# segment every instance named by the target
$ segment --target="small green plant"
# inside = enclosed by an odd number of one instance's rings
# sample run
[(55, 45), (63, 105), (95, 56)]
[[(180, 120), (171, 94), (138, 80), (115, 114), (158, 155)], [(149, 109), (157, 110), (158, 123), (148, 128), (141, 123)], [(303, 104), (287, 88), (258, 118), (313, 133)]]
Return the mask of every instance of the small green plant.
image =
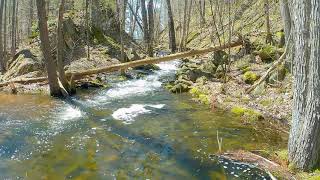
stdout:
[(243, 80), (245, 81), (245, 83), (249, 84), (253, 84), (257, 79), (258, 81), (259, 76), (253, 72), (251, 71), (246, 72), (243, 76)]

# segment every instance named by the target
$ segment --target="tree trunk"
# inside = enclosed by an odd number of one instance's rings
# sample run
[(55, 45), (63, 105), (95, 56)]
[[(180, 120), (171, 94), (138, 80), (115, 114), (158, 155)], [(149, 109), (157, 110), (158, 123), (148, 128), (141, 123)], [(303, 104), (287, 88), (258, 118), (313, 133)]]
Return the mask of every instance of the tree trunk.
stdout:
[[(285, 40), (285, 44), (287, 40), (288, 41), (291, 31), (292, 25), (291, 19), (291, 15), (289, 7), (288, 0), (280, 0), (280, 10), (284, 26)], [(293, 65), (293, 60), (294, 52), (292, 46), (290, 46), (288, 52), (288, 54), (286, 58), (286, 63), (290, 68), (291, 73), (292, 73)]]
[(51, 50), (49, 40), (49, 34), (48, 30), (47, 17), (45, 0), (36, 0), (37, 5), (37, 9), (39, 21), (39, 26), (41, 45), (41, 49), (45, 60), (47, 72), (48, 74), (48, 78), (51, 96), (60, 97), (63, 95), (60, 89), (56, 68), (56, 64), (53, 59), (51, 55)]
[(11, 32), (12, 36), (11, 34), (11, 56), (14, 56), (16, 51), (16, 0), (13, 0), (12, 3), (12, 18), (11, 22), (12, 20), (11, 24), (12, 22), (11, 27), (12, 27)]
[(3, 45), (4, 43), (3, 51), (4, 55), (3, 53), (3, 57), (5, 69), (8, 67), (6, 67), (7, 63), (7, 18), (8, 4), (8, 0), (5, 0), (5, 2), (4, 9), (5, 7), (4, 14), (4, 21), (3, 36), (4, 34), (3, 43), (4, 41)]
[(30, 37), (32, 32), (32, 27), (34, 16), (34, 0), (30, 0), (30, 4), (29, 15), (28, 27), (28, 31), (27, 33), (28, 37)]
[(143, 24), (144, 42), (146, 46), (147, 47), (148, 47), (149, 41), (149, 33), (148, 29), (149, 29), (148, 25), (148, 21), (147, 12), (145, 4), (145, 0), (141, 0), (141, 12)]
[(59, 77), (60, 80), (63, 86), (66, 90), (66, 91), (70, 93), (70, 89), (69, 84), (67, 80), (65, 74), (64, 67), (65, 51), (64, 53), (65, 47), (64, 39), (63, 24), (63, 18), (64, 12), (65, 0), (61, 0), (59, 10), (58, 22), (58, 26), (57, 31), (58, 29), (57, 36), (57, 66)]
[(85, 21), (86, 25), (86, 36), (87, 52), (87, 60), (90, 61), (90, 44), (89, 40), (90, 42), (89, 35), (90, 32), (89, 27), (90, 29), (89, 24), (89, 0), (86, 0), (85, 5), (85, 10), (86, 18), (85, 16), (86, 22)]
[(290, 134), (288, 147), (289, 153), (289, 161), (295, 165), (298, 168), (305, 170), (311, 170), (319, 163), (320, 147), (320, 84), (320, 28), (320, 4), (318, 0), (303, 1), (299, 0), (293, 0), (289, 6), (292, 11), (292, 17), (296, 17), (293, 26), (293, 31), (295, 39), (294, 50), (296, 52), (294, 56), (294, 94), (293, 105), (292, 126)]
[(148, 31), (149, 36), (148, 43), (148, 53), (149, 57), (153, 57), (153, 48), (154, 32), (154, 5), (153, 0), (149, 0), (148, 7), (148, 21), (149, 19), (148, 26), (149, 28), (148, 29), (149, 33)]
[(188, 19), (187, 15), (188, 16), (187, 12), (188, 6), (188, 0), (184, 0), (184, 14), (182, 26), (182, 35), (180, 41), (180, 51), (184, 51), (185, 41), (186, 32), (187, 26), (186, 28), (187, 24), (187, 17)]
[(267, 30), (266, 43), (267, 43), (271, 44), (273, 40), (272, 41), (272, 36), (270, 22), (269, 4), (269, 0), (264, 0), (265, 16), (266, 20), (265, 18), (266, 24), (266, 32)]
[(4, 0), (1, 0), (0, 5), (0, 69), (3, 74), (5, 72), (5, 68), (4, 61), (5, 63), (4, 56), (3, 41), (3, 32), (2, 34), (3, 25), (2, 27), (3, 22), (2, 24), (4, 9)]
[(169, 35), (169, 40), (170, 48), (173, 54), (176, 50), (176, 44), (175, 29), (173, 17), (171, 6), (171, 4), (170, 0), (166, 0), (167, 4), (168, 15), (168, 19)]
[(199, 1), (199, 5), (200, 19), (200, 26), (202, 29), (204, 25), (206, 20), (205, 19), (205, 0), (201, 0)]

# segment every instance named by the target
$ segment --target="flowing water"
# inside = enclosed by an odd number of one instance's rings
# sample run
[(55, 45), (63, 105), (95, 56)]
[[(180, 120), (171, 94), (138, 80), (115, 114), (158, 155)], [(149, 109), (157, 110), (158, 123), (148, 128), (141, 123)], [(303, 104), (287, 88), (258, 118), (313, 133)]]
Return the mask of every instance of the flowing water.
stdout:
[(222, 150), (233, 150), (244, 149), (249, 150), (283, 146), (286, 139), (282, 139), (280, 134), (271, 130), (263, 130), (242, 124), (238, 118), (225, 112), (211, 112), (207, 107), (193, 102), (188, 95), (178, 94), (171, 94), (162, 87), (162, 83), (172, 78), (177, 67), (177, 62), (159, 64), (162, 69), (143, 78), (119, 82), (113, 80), (111, 88), (104, 90), (89, 90), (80, 93), (70, 101), (66, 102), (52, 99), (46, 96), (23, 95), (19, 96), (0, 95), (0, 179), (123, 179), (270, 179), (267, 174), (251, 165), (226, 160), (212, 155), (218, 152), (217, 137), (217, 130), (222, 140)]

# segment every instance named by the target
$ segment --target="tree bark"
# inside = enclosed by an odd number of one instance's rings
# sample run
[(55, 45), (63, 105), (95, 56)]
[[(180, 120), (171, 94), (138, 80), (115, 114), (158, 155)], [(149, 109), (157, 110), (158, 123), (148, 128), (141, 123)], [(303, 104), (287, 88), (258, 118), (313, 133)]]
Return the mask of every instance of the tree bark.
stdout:
[(310, 170), (316, 167), (319, 163), (320, 147), (320, 83), (320, 27), (320, 2), (317, 0), (304, 1), (298, 0), (292, 0), (289, 6), (292, 11), (292, 17), (295, 17), (293, 25), (293, 33), (295, 36), (294, 51), (296, 52), (294, 55), (294, 85), (293, 90), (294, 94), (293, 103), (292, 127), (290, 133), (288, 149), (289, 153), (289, 161), (302, 170)]
[(11, 56), (14, 56), (16, 51), (16, 0), (13, 0), (12, 3), (12, 19), (11, 22), (12, 20), (11, 24), (12, 22), (11, 26), (12, 24), (11, 28), (12, 26), (11, 32), (12, 36), (11, 34)]
[(149, 57), (153, 57), (153, 48), (154, 32), (154, 5), (153, 0), (149, 0), (148, 7), (148, 29), (149, 33), (148, 31), (149, 36), (148, 43), (148, 53)]
[(172, 52), (173, 54), (176, 50), (176, 42), (175, 29), (173, 17), (171, 6), (171, 4), (170, 0), (166, 0), (167, 7), (168, 13), (168, 19), (169, 35), (169, 45)]
[(2, 27), (3, 22), (2, 24), (4, 9), (4, 0), (1, 0), (0, 5), (0, 69), (3, 74), (5, 71), (5, 66), (4, 62), (5, 62), (4, 58), (3, 39), (3, 32), (2, 34), (3, 25)]
[(37, 5), (37, 9), (39, 21), (38, 20), (39, 26), (41, 45), (41, 49), (45, 60), (48, 77), (49, 86), (50, 88), (50, 92), (51, 96), (58, 97), (62, 97), (63, 95), (60, 89), (57, 72), (56, 64), (53, 59), (51, 55), (51, 50), (49, 40), (49, 34), (48, 30), (47, 17), (45, 0), (36, 0)]
[(267, 43), (271, 44), (273, 40), (272, 41), (272, 36), (270, 22), (269, 4), (269, 0), (264, 0), (265, 17), (266, 28), (267, 34), (266, 39), (266, 43)]
[(188, 0), (184, 0), (184, 14), (182, 26), (182, 35), (180, 41), (180, 51), (184, 51), (184, 48), (185, 44), (184, 44), (186, 40), (185, 39), (186, 35), (187, 23), (188, 13), (187, 15), (188, 4)]
[(146, 48), (148, 45), (149, 36), (148, 29), (149, 29), (148, 26), (148, 20), (146, 7), (145, 2), (145, 0), (140, 0), (141, 4), (141, 12), (143, 25), (143, 29), (144, 37), (143, 35), (145, 46), (146, 44)]
[[(280, 10), (284, 26), (285, 40), (285, 44), (287, 40), (288, 41), (290, 33), (291, 33), (292, 25), (291, 13), (289, 7), (288, 0), (280, 0)], [(292, 74), (293, 68), (293, 60), (294, 52), (292, 46), (290, 46), (288, 52), (288, 54), (286, 58), (286, 64), (291, 67), (290, 70)]]
[(58, 24), (57, 31), (58, 29), (57, 36), (57, 66), (60, 82), (61, 80), (61, 83), (66, 90), (66, 91), (70, 93), (70, 89), (69, 84), (66, 78), (64, 68), (64, 63), (65, 55), (64, 57), (65, 51), (64, 53), (65, 48), (64, 37), (63, 28), (63, 24), (65, 0), (61, 0), (59, 9)]
[(90, 33), (89, 20), (89, 0), (86, 0), (85, 5), (85, 14), (86, 18), (85, 16), (86, 21), (85, 19), (86, 27), (86, 37), (87, 53), (87, 60), (90, 61), (90, 41), (89, 43), (90, 39), (89, 34)]
[(28, 31), (27, 33), (28, 37), (30, 37), (32, 32), (32, 27), (34, 16), (34, 0), (30, 0), (30, 4), (29, 15), (28, 27)]

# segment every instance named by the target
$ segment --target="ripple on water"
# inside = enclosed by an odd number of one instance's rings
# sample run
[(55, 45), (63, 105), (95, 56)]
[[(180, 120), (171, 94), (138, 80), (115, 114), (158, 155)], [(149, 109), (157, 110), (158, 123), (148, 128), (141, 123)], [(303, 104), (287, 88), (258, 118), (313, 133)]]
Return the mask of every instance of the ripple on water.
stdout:
[(138, 116), (143, 114), (147, 114), (152, 112), (152, 110), (147, 108), (150, 108), (161, 109), (166, 105), (162, 104), (156, 104), (158, 105), (147, 104), (145, 105), (141, 104), (134, 104), (127, 108), (121, 108), (115, 111), (112, 115), (113, 118), (119, 120), (123, 121), (124, 124), (132, 124), (130, 123), (134, 122), (134, 118)]
[(58, 110), (57, 111), (55, 115), (55, 117), (50, 123), (52, 129), (56, 134), (64, 130), (72, 121), (73, 125), (75, 120), (76, 121), (83, 117), (84, 113), (79, 109), (75, 107), (69, 106), (71, 105), (66, 105), (65, 107)]

